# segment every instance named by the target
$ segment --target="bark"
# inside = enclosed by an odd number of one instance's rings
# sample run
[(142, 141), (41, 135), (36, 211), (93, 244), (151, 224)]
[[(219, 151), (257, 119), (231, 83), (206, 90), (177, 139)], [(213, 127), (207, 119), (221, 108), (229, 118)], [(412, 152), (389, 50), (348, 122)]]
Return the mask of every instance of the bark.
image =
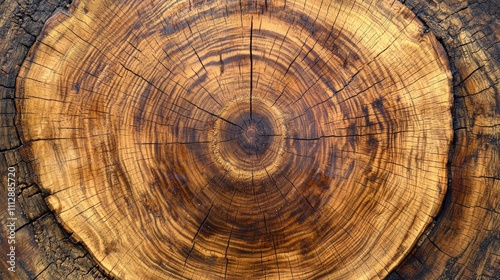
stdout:
[[(415, 38), (424, 41), (424, 55), (403, 80), (413, 79), (412, 73), (447, 73), (439, 62), (435, 70), (424, 61), (434, 62), (432, 50), (440, 50), (430, 35), (435, 34), (446, 48), (452, 66), (454, 103), (453, 116), (454, 138), (447, 163), (446, 102), (436, 100), (446, 92), (445, 85), (435, 86), (435, 97), (410, 98), (402, 92), (377, 100), (377, 81), (359, 97), (353, 95), (362, 89), (361, 77), (369, 80), (370, 64), (380, 52), (370, 53), (374, 45), (355, 50), (345, 37), (331, 43), (332, 49), (318, 51), (317, 58), (330, 57), (335, 63), (320, 61), (328, 76), (333, 72), (351, 75), (331, 78), (339, 84), (322, 86), (323, 91), (341, 88), (338, 103), (353, 99), (359, 103), (359, 115), (349, 113), (352, 108), (340, 108), (338, 112), (319, 109), (325, 98), (303, 94), (314, 76), (296, 80), (287, 77), (308, 75), (306, 54), (282, 44), (273, 70), (285, 77), (271, 86), (262, 59), (266, 46), (260, 46), (263, 31), (286, 32), (289, 25), (261, 26), (263, 15), (292, 19), (299, 14), (279, 13), (280, 5), (263, 2), (262, 6), (234, 7), (256, 12), (251, 16), (242, 15), (234, 28), (241, 41), (241, 57), (231, 60), (232, 52), (222, 53), (220, 44), (212, 53), (194, 38), (187, 49), (180, 47), (190, 34), (164, 41), (173, 42), (166, 51), (182, 53), (165, 65), (154, 64), (157, 52), (143, 53), (163, 39), (142, 32), (152, 26), (130, 25), (129, 33), (113, 34), (149, 43), (120, 45), (113, 52), (114, 43), (105, 47), (107, 24), (100, 22), (103, 39), (97, 40), (84, 31), (89, 25), (70, 20), (113, 8), (78, 5), (51, 20), (35, 47), (53, 58), (56, 51), (81, 55), (73, 59), (63, 56), (55, 61), (65, 61), (70, 69), (62, 83), (53, 83), (54, 92), (69, 92), (66, 108), (57, 108), (57, 94), (43, 96), (30, 104), (33, 90), (28, 91), (30, 82), (41, 88), (47, 85), (35, 84), (42, 70), (29, 78), (38, 65), (48, 65), (34, 50), (28, 57), (20, 77), (18, 100), (14, 99), (16, 89), (14, 81), (27, 52), (48, 16), (65, 3), (49, 4), (43, 1), (32, 4), (4, 2), (0, 9), (6, 11), (0, 25), (5, 41), (0, 52), (13, 56), (1, 62), (0, 87), (2, 94), (2, 168), (17, 167), (19, 223), (18, 274), (3, 273), (1, 278), (40, 279), (66, 278), (73, 279), (105, 277), (96, 263), (110, 276), (121, 278), (133, 275), (190, 277), (236, 277), (242, 273), (256, 277), (310, 278), (316, 276), (350, 278), (381, 278), (389, 272), (388, 279), (429, 278), (495, 278), (499, 277), (498, 252), (499, 127), (500, 98), (498, 92), (498, 3), (404, 2), (426, 25), (419, 25), (410, 13), (389, 10), (383, 16), (403, 24), (394, 26), (406, 32), (404, 39), (397, 38), (387, 46), (404, 45), (400, 53), (392, 52), (388, 59), (414, 50), (404, 44)], [(123, 89), (141, 88), (141, 99), (124, 101), (100, 99), (100, 90), (91, 87), (100, 83), (104, 92), (115, 84), (102, 72), (124, 74), (94, 62), (110, 60), (110, 56), (99, 53), (85, 64), (88, 49), (72, 47), (88, 40), (115, 57), (129, 78)], [(181, 30), (201, 34), (210, 23), (197, 23), (201, 6), (191, 2), (184, 14), (169, 17), (162, 36), (172, 36)], [(176, 83), (169, 93), (191, 84), (204, 99), (199, 100), (181, 95), (177, 108), (159, 98), (170, 85), (159, 83), (160, 77), (174, 75), (174, 71), (190, 83)], [(435, 169), (437, 180), (405, 179), (403, 189), (390, 174), (404, 174), (413, 156), (400, 152), (405, 149), (421, 154), (435, 145), (433, 158), (417, 158), (424, 164), (408, 178), (424, 178)], [(296, 26), (283, 35), (296, 40), (322, 38), (321, 24), (311, 25), (306, 17), (286, 23)], [(402, 127), (391, 115), (404, 123), (407, 108), (425, 108), (426, 125), (410, 122)], [(392, 132), (407, 140), (396, 146), (393, 159), (381, 151)], [(238, 77), (234, 83), (247, 97), (239, 99), (238, 91), (217, 95), (218, 87), (228, 89), (231, 75)], [(430, 135), (426, 146), (407, 146), (425, 131)], [(147, 175), (130, 169), (139, 157), (143, 169), (156, 168)], [(294, 115), (287, 110), (298, 102), (310, 114)], [(366, 34), (356, 25), (343, 27), (348, 34)], [(148, 13), (165, 12), (158, 8), (129, 16), (143, 20)], [(397, 108), (397, 99), (417, 102), (408, 107)], [(74, 69), (86, 69), (88, 82), (82, 81)], [(110, 142), (106, 128), (124, 136)], [(376, 169), (362, 169), (348, 162), (370, 164)], [(444, 195), (448, 171), (448, 188), (439, 216), (437, 212)], [(335, 120), (335, 127), (310, 125)], [(75, 168), (69, 168), (75, 155), (72, 146), (78, 150)], [(7, 181), (2, 181), (2, 196), (7, 197)], [(147, 76), (147, 67), (153, 67), (157, 76)], [(182, 26), (180, 18), (191, 19), (191, 25)], [(123, 241), (128, 234), (130, 242), (115, 242), (117, 233)], [(138, 140), (152, 139), (135, 150)], [(60, 109), (60, 118), (45, 117), (48, 109), (53, 117)], [(191, 66), (182, 69), (170, 68), (178, 63)], [(383, 222), (392, 219), (399, 221), (396, 227)], [(304, 36), (314, 25), (316, 29), (311, 37)], [(0, 244), (3, 253), (7, 251), (5, 238)], [(92, 113), (82, 118), (81, 107)], [(426, 93), (417, 86), (409, 92)], [(369, 191), (351, 191), (361, 185)], [(218, 77), (216, 86), (205, 82)], [(90, 233), (97, 223), (100, 234)], [(30, 112), (16, 118), (16, 105), (19, 112)], [(214, 9), (201, 18), (214, 17)], [(112, 165), (128, 159), (124, 167)], [(185, 130), (172, 129), (180, 122)], [(395, 188), (396, 195), (382, 196)], [(306, 40), (304, 50), (314, 49)], [(267, 85), (275, 91), (260, 92)], [(68, 114), (83, 121), (69, 121)], [(68, 123), (80, 129), (68, 131)], [(127, 29), (123, 22), (114, 30)], [(411, 191), (414, 202), (403, 193)], [(205, 138), (197, 129), (209, 131)], [(146, 247), (133, 240), (146, 240)], [(127, 96), (127, 91), (117, 88), (121, 95)], [(113, 158), (120, 149), (125, 153)], [(325, 226), (315, 229), (315, 222)], [(207, 188), (189, 189), (197, 185)], [(273, 96), (271, 105), (266, 96)], [(365, 264), (356, 263), (356, 256)], [(78, 143), (80, 136), (88, 138)], [(91, 170), (79, 173), (71, 170)]]
[(399, 266), (391, 276), (395, 278), (456, 279), (499, 279), (500, 269), (498, 255), (500, 248), (500, 220), (499, 216), (500, 168), (499, 162), (500, 150), (500, 98), (499, 87), (500, 67), (499, 22), (500, 1), (443, 1), (439, 3), (419, 1), (405, 1), (407, 5), (419, 16), (445, 45), (449, 54), (454, 78), (454, 140), (451, 151), (450, 176), (449, 188), (440, 214), (433, 223), (432, 228), (413, 251)]
[[(101, 271), (83, 246), (74, 242), (69, 234), (60, 227), (54, 215), (49, 209), (44, 199), (48, 194), (40, 189), (30, 162), (26, 160), (27, 156), (26, 152), (19, 136), (19, 131), (15, 121), (15, 80), (21, 65), (29, 49), (42, 29), (44, 23), (55, 11), (59, 7), (64, 7), (69, 3), (61, 0), (54, 3), (44, 1), (1, 1), (0, 6), (0, 79), (1, 112), (0, 119), (2, 124), (0, 128), (0, 168), (2, 176), (0, 191), (2, 201), (0, 211), (2, 218), (0, 222), (1, 229), (0, 246), (1, 254), (0, 279), (99, 279), (104, 277)], [(16, 240), (15, 249), (17, 265), (14, 273), (9, 272), (6, 254), (10, 253), (7, 228), (8, 220), (7, 196), (8, 190), (7, 172), (9, 167), (14, 167), (16, 175), (16, 198), (15, 211), (17, 219), (16, 224)]]

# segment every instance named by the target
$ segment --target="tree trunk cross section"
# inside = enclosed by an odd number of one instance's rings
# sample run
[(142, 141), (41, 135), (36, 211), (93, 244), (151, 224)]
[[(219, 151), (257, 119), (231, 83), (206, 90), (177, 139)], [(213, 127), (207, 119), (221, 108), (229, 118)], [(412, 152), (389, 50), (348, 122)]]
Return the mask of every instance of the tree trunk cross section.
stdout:
[(448, 153), (453, 131), (451, 120), (451, 74), (444, 50), (411, 11), (397, 1), (212, 1), (77, 1), (67, 10), (59, 11), (47, 23), (20, 70), (16, 90), (21, 139), (30, 151), (40, 186), (50, 194), (46, 200), (66, 230), (82, 242), (103, 269), (116, 278), (258, 278), (309, 279), (320, 276), (333, 279), (385, 277), (409, 253), (440, 208), (446, 190)]

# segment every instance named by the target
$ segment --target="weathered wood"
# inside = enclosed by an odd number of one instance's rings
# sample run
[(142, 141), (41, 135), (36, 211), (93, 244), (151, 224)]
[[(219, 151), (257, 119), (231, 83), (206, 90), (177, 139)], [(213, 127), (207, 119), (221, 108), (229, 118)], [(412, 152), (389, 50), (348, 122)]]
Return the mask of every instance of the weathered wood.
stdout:
[(446, 165), (451, 137), (451, 75), (444, 51), (411, 12), (399, 2), (382, 1), (376, 4), (368, 1), (269, 3), (229, 1), (177, 2), (170, 1), (144, 2), (77, 1), (69, 10), (57, 13), (48, 22), (21, 69), (17, 83), (19, 118), (23, 143), (31, 150), (33, 164), (41, 186), (51, 194), (46, 199), (64, 227), (88, 248), (90, 253), (109, 274), (121, 278), (232, 278), (244, 276), (255, 278), (363, 278), (384, 277), (408, 253), (439, 209), (446, 190)]
[(454, 142), (451, 152), (450, 172), (451, 177), (450, 186), (441, 213), (434, 222), (433, 230), (396, 270), (392, 276), (407, 279), (500, 279), (500, 196), (500, 72), (500, 1), (457, 1), (445, 0), (437, 4), (424, 1), (407, 0), (406, 4), (415, 12), (444, 43), (451, 57), (454, 80)]
[[(55, 3), (44, 1), (1, 1), (0, 6), (0, 108), (0, 172), (1, 176), (0, 187), (0, 260), (0, 279), (100, 279), (104, 276), (83, 246), (72, 241), (69, 234), (64, 231), (57, 222), (53, 214), (49, 210), (44, 198), (48, 194), (39, 190), (30, 162), (26, 161), (26, 151), (22, 145), (15, 122), (15, 79), (28, 50), (34, 42), (47, 18), (52, 15), (57, 7), (64, 7), (68, 1), (54, 1)], [(14, 167), (16, 175), (16, 199), (15, 210), (16, 224), (15, 244), (9, 244), (8, 236), (10, 232), (7, 227), (9, 223), (7, 209), (8, 186), (7, 175), (9, 167)], [(11, 245), (15, 246), (16, 261), (15, 274), (8, 271), (7, 255)]]
[[(498, 206), (498, 151), (500, 147), (498, 143), (498, 90), (498, 8), (494, 2), (477, 3), (461, 3), (405, 1), (405, 5), (409, 7), (428, 25), (424, 31), (430, 30), (442, 40), (451, 58), (454, 81), (455, 106), (454, 113), (455, 140), (450, 153), (453, 162), (449, 189), (441, 212), (426, 233), (429, 238), (422, 238), (404, 261), (396, 269), (388, 278), (464, 279), (477, 278), (498, 278), (499, 272), (498, 257), (499, 231)], [(17, 67), (4, 67), (0, 74), (2, 81), (9, 76), (12, 82), (0, 85), (0, 91), (5, 102), (0, 119), (4, 125), (0, 132), (11, 138), (0, 137), (4, 158), (0, 160), (6, 166), (20, 164), (19, 172), (22, 192), (18, 199), (24, 216), (30, 217), (21, 231), (32, 228), (38, 229), (38, 234), (24, 234), (22, 240), (33, 240), (26, 242), (19, 259), (30, 260), (24, 263), (22, 268), (25, 274), (2, 274), (0, 278), (17, 276), (23, 279), (29, 279), (43, 271), (39, 278), (44, 279), (62, 278), (79, 279), (99, 273), (89, 259), (90, 255), (84, 253), (70, 254), (61, 252), (57, 247), (79, 251), (79, 246), (71, 243), (64, 232), (57, 233), (55, 239), (40, 230), (40, 225), (47, 226), (47, 232), (59, 232), (42, 199), (46, 194), (39, 191), (33, 179), (36, 173), (29, 167), (31, 155), (23, 155), (24, 162), (21, 161), (20, 146), (13, 124), (13, 80), (17, 74)], [(12, 31), (2, 32), (11, 34), (9, 38), (15, 52), (24, 53), (32, 43), (33, 37), (21, 45), (15, 43), (29, 31), (38, 35), (37, 29), (24, 26), (24, 31), (18, 23), (7, 30), (16, 30), (16, 36), (12, 36)], [(41, 26), (47, 16), (37, 18), (29, 8), (20, 12), (24, 19), (34, 19)], [(85, 260), (86, 265), (74, 270), (72, 262)], [(1, 6), (16, 9), (17, 5), (5, 1)], [(21, 60), (17, 54), (11, 62), (20, 66)], [(2, 181), (1, 194), (5, 197), (6, 187)], [(228, 71), (225, 64), (220, 64), (219, 71)], [(4, 17), (1, 26), (13, 19)], [(3, 252), (5, 243), (0, 239), (0, 246)], [(218, 61), (224, 61), (221, 56)], [(92, 273), (86, 274), (89, 269)]]

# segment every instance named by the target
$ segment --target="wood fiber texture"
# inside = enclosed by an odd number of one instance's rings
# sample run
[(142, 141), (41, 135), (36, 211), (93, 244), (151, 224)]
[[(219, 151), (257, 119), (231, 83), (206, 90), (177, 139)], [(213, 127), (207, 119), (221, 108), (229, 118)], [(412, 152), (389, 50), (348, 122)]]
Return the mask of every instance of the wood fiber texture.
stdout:
[(412, 0), (405, 3), (424, 20), (446, 47), (449, 54), (453, 73), (454, 109), (454, 141), (450, 152), (451, 160), (449, 168), (450, 176), (449, 188), (441, 211), (425, 238), (421, 240), (421, 246), (416, 248), (412, 252), (399, 266), (391, 276), (406, 279), (500, 279), (500, 90), (500, 1), (443, 1), (427, 3)]
[[(104, 279), (104, 275), (85, 248), (80, 244), (75, 243), (70, 234), (63, 230), (57, 222), (55, 216), (49, 209), (44, 199), (48, 194), (40, 189), (37, 181), (36, 174), (31, 166), (29, 151), (21, 140), (18, 133), (20, 126), (16, 124), (15, 91), (15, 81), (22, 63), (28, 51), (35, 41), (46, 20), (53, 15), (57, 8), (65, 7), (69, 1), (24, 1), (0, 1), (0, 113), (0, 195), (1, 199), (0, 206), (0, 279)], [(7, 269), (6, 255), (11, 244), (7, 244), (7, 171), (9, 166), (15, 168), (17, 184), (16, 191), (17, 196), (15, 205), (17, 221), (16, 242), (16, 257), (17, 263), (15, 273), (11, 273)]]
[(49, 20), (21, 69), (16, 87), (23, 142), (29, 143), (40, 185), (50, 193), (46, 200), (68, 231), (86, 246), (98, 263), (111, 275), (121, 278), (161, 278), (166, 277), (205, 278), (309, 278), (327, 276), (332, 279), (384, 277), (405, 256), (437, 213), (446, 189), (446, 165), (451, 137), (451, 75), (445, 53), (430, 33), (424, 33), (423, 26), (402, 3), (386, 1), (276, 2), (203, 1), (198, 3), (169, 1), (144, 2), (77, 1), (67, 12), (61, 11)]
[[(51, 254), (59, 245), (50, 244), (42, 250), (47, 235), (28, 232), (25, 238), (33, 240), (19, 258), (39, 252), (39, 261), (24, 264), (25, 278), (18, 274), (4, 276), (24, 278), (50, 279), (49, 275), (65, 275), (70, 279), (102, 277), (94, 259), (111, 277), (134, 278), (134, 273), (146, 277), (235, 278), (242, 275), (255, 278), (382, 278), (395, 268), (388, 278), (498, 277), (498, 166), (494, 151), (498, 151), (498, 34), (495, 33), (495, 4), (405, 3), (427, 26), (398, 2), (368, 3), (339, 1), (302, 4), (300, 2), (265, 2), (231, 6), (223, 10), (218, 2), (189, 2), (185, 6), (162, 7), (162, 4), (124, 2), (127, 8), (93, 2), (87, 6), (82, 1), (51, 19), (33, 48), (45, 50), (43, 55), (31, 52), (18, 80), (18, 97), (14, 100), (14, 79), (19, 67), (4, 68), (11, 78), (4, 88), (6, 113), (1, 122), (11, 120), (1, 131), (14, 140), (2, 142), (5, 165), (19, 164), (23, 215), (33, 210), (43, 219), (50, 230), (58, 228), (42, 199), (45, 196), (64, 228), (85, 245), (86, 250), (69, 240), (63, 229), (53, 242), (81, 254)], [(455, 94), (454, 118), (455, 140), (450, 151), (452, 164), (447, 167), (449, 141), (451, 138), (449, 91)], [(444, 44), (451, 58), (454, 88), (450, 88), (446, 55), (428, 31), (432, 30)], [(80, 268), (64, 271), (66, 264), (84, 259), (87, 260)], [(27, 219), (25, 230), (37, 225), (41, 218)], [(33, 91), (41, 92), (39, 98), (24, 98)], [(449, 184), (441, 213), (435, 217)], [(482, 21), (463, 15), (476, 13)], [(27, 74), (36, 70), (36, 77), (30, 80)], [(57, 94), (43, 96), (49, 88)], [(488, 23), (491, 29), (476, 31)], [(422, 238), (418, 238), (429, 223), (430, 226)], [(87, 20), (94, 14), (101, 21)], [(17, 104), (18, 125), (14, 125)]]

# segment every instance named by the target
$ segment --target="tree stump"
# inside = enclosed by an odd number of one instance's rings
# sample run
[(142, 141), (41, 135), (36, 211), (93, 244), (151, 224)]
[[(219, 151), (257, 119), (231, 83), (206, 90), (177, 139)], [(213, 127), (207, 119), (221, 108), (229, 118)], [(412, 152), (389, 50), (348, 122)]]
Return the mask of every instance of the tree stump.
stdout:
[[(62, 227), (83, 247), (105, 274), (121, 279), (146, 279), (293, 278), (358, 279), (437, 276), (443, 273), (421, 258), (432, 244), (438, 249), (436, 265), (449, 264), (454, 255), (438, 247), (431, 238), (435, 234), (446, 238), (446, 221), (440, 228), (438, 213), (442, 203), (448, 216), (452, 190), (461, 188), (462, 164), (466, 156), (492, 144), (485, 140), (461, 152), (456, 140), (450, 153), (450, 145), (455, 127), (455, 137), (462, 131), (451, 120), (452, 97), (474, 72), (453, 85), (447, 53), (413, 12), (398, 1), (345, 1), (235, 1), (141, 2), (78, 1), (49, 19), (21, 67), (16, 86), (16, 115), (23, 158)], [(470, 177), (491, 180), (492, 207), (478, 207), (495, 216), (497, 175), (487, 175), (496, 167), (486, 165)], [(498, 238), (498, 219), (492, 215), (489, 234), (472, 244), (480, 244), (494, 253)], [(465, 202), (458, 201), (460, 207), (476, 208)]]

